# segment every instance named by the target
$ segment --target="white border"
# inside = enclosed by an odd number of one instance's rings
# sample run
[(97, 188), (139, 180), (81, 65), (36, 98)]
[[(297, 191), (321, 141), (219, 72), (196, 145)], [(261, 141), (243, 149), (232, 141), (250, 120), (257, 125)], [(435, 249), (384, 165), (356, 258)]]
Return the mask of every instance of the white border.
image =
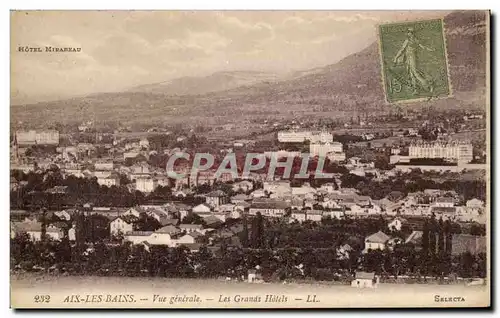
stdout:
[[(0, 109), (1, 113), (0, 117), (2, 133), (0, 140), (1, 162), (0, 177), (2, 188), (0, 201), (4, 207), (2, 215), (4, 219), (2, 223), (6, 231), (4, 236), (7, 236), (9, 201), (8, 171), (9, 159), (8, 147), (9, 121), (10, 115), (9, 108), (9, 72), (9, 49), (10, 45), (9, 36), (9, 9), (64, 9), (68, 10), (81, 9), (180, 9), (243, 9), (255, 9), (324, 10), (328, 9), (345, 10), (406, 10), (410, 9), (417, 10), (483, 9), (492, 9), (497, 15), (500, 10), (500, 1), (493, 1), (477, 0), (473, 1), (457, 0), (450, 2), (451, 6), (443, 6), (443, 2), (428, 0), (421, 0), (409, 3), (394, 0), (390, 1), (320, 1), (316, 0), (300, 1), (276, 1), (262, 0), (244, 1), (219, 0), (203, 1), (185, 0), (174, 3), (170, 1), (161, 2), (160, 6), (156, 1), (145, 0), (137, 1), (123, 0), (112, 3), (105, 3), (101, 0), (69, 1), (46, 0), (42, 2), (38, 1), (5, 0), (0, 3), (0, 20), (2, 45), (1, 49), (1, 79), (0, 92), (3, 103)], [(16, 314), (9, 307), (9, 279), (8, 275), (9, 259), (6, 254), (9, 249), (8, 239), (0, 240), (1, 250), (5, 253), (1, 263), (2, 288), (1, 307), (8, 316)], [(218, 315), (218, 312), (203, 312), (199, 313), (181, 312), (157, 312), (151, 314), (174, 316), (183, 314), (188, 315)], [(382, 317), (387, 316), (386, 312), (364, 313), (355, 312), (350, 315), (366, 315)], [(448, 315), (453, 316), (473, 313), (453, 311), (454, 312), (441, 312), (439, 315)], [(37, 313), (32, 312), (22, 314), (27, 318), (39, 314), (54, 315), (54, 312)], [(496, 262), (495, 275), (496, 280), (492, 286), (498, 286), (498, 262)], [(439, 313), (422, 312), (417, 314), (424, 314), (429, 317), (438, 316)], [(491, 198), (499, 198), (499, 190), (497, 186)], [(252, 314), (250, 312), (227, 312), (244, 316)], [(498, 81), (491, 89), (494, 92), (500, 92)], [(96, 313), (88, 312), (79, 312), (79, 316), (90, 316)], [(492, 120), (496, 123), (500, 122), (498, 110)], [(261, 312), (257, 314), (270, 316), (277, 313), (271, 312)], [(127, 313), (125, 314), (138, 316), (145, 314), (142, 312)], [(120, 317), (125, 313), (115, 312), (109, 315)], [(70, 317), (72, 313), (65, 312), (58, 315)], [(497, 148), (499, 141), (495, 139), (492, 149)], [(496, 216), (494, 225), (498, 225), (500, 217)], [(309, 315), (311, 312), (302, 312), (298, 315)], [(346, 313), (334, 312), (335, 315), (346, 315)], [(495, 177), (498, 178), (500, 172), (495, 171)], [(404, 315), (414, 315), (410, 312), (404, 312)], [(492, 39), (491, 44), (495, 46), (496, 40)], [(494, 63), (495, 68), (492, 72), (497, 70), (498, 64)], [(400, 315), (402, 312), (394, 312), (393, 315)], [(333, 314), (325, 312), (325, 316)], [(494, 302), (498, 305), (497, 298)], [(494, 294), (498, 297), (498, 291)]]

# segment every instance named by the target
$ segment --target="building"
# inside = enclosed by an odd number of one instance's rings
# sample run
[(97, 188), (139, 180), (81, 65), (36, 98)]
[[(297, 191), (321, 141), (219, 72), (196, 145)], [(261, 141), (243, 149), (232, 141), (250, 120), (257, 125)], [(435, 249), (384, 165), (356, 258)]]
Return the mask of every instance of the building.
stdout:
[(392, 231), (400, 231), (404, 222), (404, 220), (398, 217), (397, 217), (391, 221), (388, 225), (388, 229)]
[(120, 179), (118, 175), (114, 174), (110, 174), (109, 176), (98, 177), (97, 181), (99, 185), (104, 186), (110, 187), (113, 186), (120, 186)]
[(264, 200), (254, 201), (251, 205), (249, 211), (249, 215), (255, 216), (259, 211), (262, 216), (271, 217), (282, 217), (290, 213), (290, 207), (289, 203), (277, 200), (267, 199), (269, 200)]
[(390, 237), (381, 231), (378, 232), (373, 234), (365, 238), (365, 247), (364, 252), (365, 252), (371, 249), (372, 250), (381, 249), (379, 250), (384, 250), (386, 246), (387, 241), (391, 238)]
[(301, 131), (295, 131), (282, 131), (278, 132), (278, 141), (285, 143), (301, 143), (306, 141), (315, 142), (322, 142), (324, 143), (329, 142), (333, 142), (333, 136), (331, 133), (325, 132)]
[(425, 142), (416, 143), (409, 146), (409, 155), (410, 159), (425, 158), (440, 158), (464, 163), (468, 163), (473, 160), (473, 145), (469, 142), (438, 142), (429, 143)]
[[(315, 156), (324, 157), (331, 153), (343, 153), (343, 145), (339, 142), (326, 142), (324, 143), (311, 143), (309, 146), (309, 151), (311, 156)], [(345, 153), (344, 156), (345, 158)]]
[(124, 235), (125, 240), (130, 242), (133, 244), (163, 245), (167, 246), (172, 247), (176, 245), (176, 241), (181, 233), (179, 229), (171, 225), (167, 225), (155, 231), (135, 231), (129, 232)]
[(300, 151), (291, 151), (283, 150), (279, 150), (277, 151), (268, 151), (264, 152), (264, 156), (267, 158), (275, 159), (288, 158), (293, 158), (302, 156)]
[(154, 191), (158, 186), (158, 182), (154, 178), (147, 176), (136, 177), (135, 182), (136, 186), (136, 190), (145, 193), (149, 193), (154, 192)]
[(259, 272), (255, 269), (250, 269), (248, 270), (248, 274), (247, 281), (250, 283), (259, 283), (263, 282), (263, 279), (261, 273), (257, 273)]
[(331, 209), (327, 210), (329, 211), (324, 211), (323, 216), (328, 216), (333, 219), (340, 219), (344, 218), (345, 214), (345, 210), (342, 208), (335, 208)]
[(139, 147), (143, 148), (148, 149), (150, 145), (149, 146), (149, 142), (147, 138), (142, 138), (139, 142)]
[(282, 181), (267, 181), (263, 183), (263, 192), (272, 193), (276, 194), (278, 197), (282, 197), (287, 195), (291, 195), (292, 191), (290, 181), (284, 180)]
[(346, 159), (346, 154), (343, 152), (330, 152), (326, 157), (331, 161), (337, 161), (335, 162), (345, 161)]
[(110, 236), (112, 237), (118, 235), (119, 233), (124, 234), (133, 231), (133, 226), (135, 221), (136, 223), (137, 219), (137, 218), (131, 215), (124, 215), (126, 216), (121, 216), (114, 219), (110, 222)]
[(155, 219), (161, 224), (165, 223), (168, 218), (169, 220), (169, 215), (168, 215), (167, 211), (157, 207), (150, 207), (146, 209), (145, 213), (150, 217)]
[(454, 207), (455, 203), (455, 199), (452, 197), (439, 197), (435, 199), (435, 200), (432, 204), (433, 207)]
[(217, 217), (213, 215), (207, 215), (202, 217), (207, 227), (212, 228), (217, 228), (221, 226), (223, 222)]
[(216, 180), (215, 175), (215, 171), (211, 170), (206, 170), (208, 171), (194, 171), (196, 172), (190, 174), (189, 178), (190, 186), (199, 186), (205, 184), (209, 185), (213, 185), (214, 184)]
[(389, 163), (391, 164), (404, 163), (408, 163), (410, 162), (410, 158), (409, 156), (405, 156), (397, 154), (393, 155), (392, 154), (389, 158)]
[(122, 216), (131, 215), (137, 218), (139, 218), (141, 214), (142, 213), (146, 213), (146, 210), (141, 207), (137, 207), (139, 206), (130, 208), (123, 213)]
[(202, 203), (192, 208), (192, 212), (195, 214), (202, 216), (210, 215), (212, 210), (212, 208), (205, 203)]
[(131, 159), (135, 158), (140, 155), (140, 152), (136, 151), (127, 151), (129, 152), (124, 152), (123, 155), (123, 159), (126, 160), (128, 158), (133, 158)]
[(240, 204), (244, 202), (246, 203), (247, 202), (252, 200), (252, 198), (250, 195), (242, 194), (238, 194), (230, 198), (230, 202), (234, 204)]
[(328, 214), (328, 213), (321, 210), (303, 210), (299, 211), (295, 210), (291, 212), (291, 219), (296, 220), (300, 223), (301, 223), (307, 220), (314, 222), (320, 222), (323, 217), (323, 213)]
[(94, 165), (95, 170), (104, 171), (112, 171), (114, 168), (114, 163), (111, 161), (98, 161), (100, 162), (96, 162)]
[(98, 178), (98, 179), (102, 178), (106, 178), (112, 175), (112, 171), (98, 170), (97, 170), (92, 173), (94, 177)]
[(242, 180), (244, 181), (237, 182), (232, 185), (232, 188), (234, 192), (238, 192), (241, 191), (245, 192), (253, 190), (253, 184), (252, 182), (247, 180)]
[(174, 240), (172, 240), (172, 245), (175, 246), (186, 244), (190, 244), (201, 243), (204, 241), (204, 236), (201, 232), (193, 231), (195, 232), (188, 233), (184, 235), (180, 236)]
[(265, 191), (262, 189), (258, 189), (256, 190), (255, 190), (250, 194), (252, 198), (262, 198), (266, 197), (266, 191)]
[(399, 148), (391, 148), (391, 155), (399, 155), (401, 153), (401, 149)]
[[(12, 236), (12, 231), (16, 234), (21, 233), (26, 233), (32, 241), (41, 241), (42, 237), (42, 223), (35, 221), (30, 222), (23, 222), (13, 223), (11, 230), (11, 238)], [(47, 225), (45, 233), (47, 238), (56, 241), (63, 239), (64, 233), (62, 229), (58, 227), (51, 225)]]
[(291, 192), (293, 197), (300, 196), (306, 197), (306, 196), (310, 195), (314, 196), (317, 192), (317, 190), (315, 188), (311, 187), (309, 183), (305, 183), (302, 186), (298, 187), (291, 187)]
[(291, 216), (290, 222), (296, 221), (300, 223), (303, 223), (306, 219), (306, 215), (305, 211), (301, 210), (292, 210), (291, 213), (290, 218)]
[(130, 172), (129, 177), (133, 180), (140, 177), (149, 177), (151, 174), (150, 170), (147, 164), (136, 164), (130, 168)]
[(200, 224), (181, 224), (180, 223), (179, 228), (186, 233), (199, 232), (201, 233), (203, 230), (203, 226)]
[(481, 200), (474, 198), (470, 200), (469, 199), (466, 203), (467, 208), (480, 209), (484, 208), (484, 202)]
[(379, 278), (375, 277), (375, 273), (360, 272), (356, 272), (355, 277), (355, 279), (351, 282), (351, 286), (357, 288), (376, 288), (379, 282)]
[(462, 171), (463, 170), (468, 168), (468, 167), (457, 165), (418, 165), (400, 164), (396, 164), (395, 169), (400, 172), (405, 173), (409, 173), (413, 171), (414, 170), (419, 170), (423, 172), (455, 172), (457, 173)]
[(229, 202), (229, 198), (228, 197), (224, 192), (220, 190), (216, 190), (206, 194), (206, 204), (214, 208), (218, 208), (219, 206), (228, 202)]
[(182, 233), (181, 229), (178, 228), (172, 225), (167, 225), (155, 231), (157, 233), (166, 233), (171, 235), (175, 235), (180, 234)]
[(16, 164), (12, 163), (10, 166), (10, 170), (19, 170), (24, 172), (25, 173), (34, 172), (35, 170), (35, 165), (33, 164)]
[(19, 145), (58, 145), (60, 140), (60, 135), (58, 131), (54, 130), (49, 130), (41, 131), (32, 130), (28, 131), (16, 131), (16, 143)]
[(446, 206), (435, 206), (430, 208), (430, 214), (434, 214), (437, 218), (442, 217), (450, 219), (452, 219), (456, 216), (457, 212), (457, 208), (453, 206), (452, 207)]
[(171, 187), (172, 185), (172, 181), (167, 177), (169, 176), (163, 175), (158, 175), (154, 177), (157, 181), (157, 185), (159, 186), (166, 187)]
[[(153, 233), (153, 231), (131, 231), (124, 234), (124, 240), (136, 245), (141, 244), (144, 242), (146, 242), (150, 244), (149, 240), (148, 240)], [(169, 242), (170, 244), (170, 237), (168, 237), (168, 240), (164, 240), (167, 246)]]

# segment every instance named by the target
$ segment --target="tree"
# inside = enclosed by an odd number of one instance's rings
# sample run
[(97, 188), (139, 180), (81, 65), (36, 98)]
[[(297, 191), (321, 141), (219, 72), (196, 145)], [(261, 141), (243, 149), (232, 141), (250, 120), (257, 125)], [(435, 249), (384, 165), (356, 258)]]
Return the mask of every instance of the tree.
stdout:
[(427, 256), (429, 253), (429, 243), (430, 245), (429, 239), (430, 233), (429, 224), (427, 219), (425, 219), (424, 222), (423, 226), (422, 243), (422, 254), (423, 256)]
[(83, 221), (84, 232), (86, 236), (86, 242), (99, 242), (108, 237), (109, 237), (109, 219), (103, 215), (97, 214), (94, 214), (84, 217), (84, 223)]
[(140, 214), (139, 219), (134, 225), (136, 231), (154, 231), (160, 228), (161, 228), (161, 224), (154, 218), (150, 216), (143, 212), (143, 213)]
[(437, 239), (436, 240), (437, 228), (438, 228), (436, 220), (434, 214), (431, 218), (430, 222), (429, 233), (429, 252), (432, 256), (436, 255), (437, 245), (436, 243)]
[(445, 254), (445, 236), (443, 219), (441, 218), (440, 217), (438, 224), (438, 242), (437, 247), (438, 245), (438, 251), (441, 256), (444, 256)]
[(447, 256), (450, 257), (452, 253), (452, 227), (451, 223), (449, 219), (447, 219), (444, 224), (445, 240), (445, 251)]
[(248, 229), (248, 221), (246, 215), (244, 215), (243, 218), (243, 230), (241, 235), (242, 237), (241, 243), (244, 248), (248, 247), (248, 234), (249, 236)]
[(41, 225), (41, 240), (44, 241), (45, 241), (47, 237), (46, 233), (47, 223), (47, 211), (45, 207), (43, 209), (42, 207)]
[(187, 214), (181, 221), (182, 224), (197, 224), (206, 225), (206, 223), (202, 217), (195, 213), (189, 213), (191, 214)]
[(253, 220), (252, 225), (251, 246), (254, 248), (262, 248), (263, 238), (263, 218), (260, 212), (258, 212)]

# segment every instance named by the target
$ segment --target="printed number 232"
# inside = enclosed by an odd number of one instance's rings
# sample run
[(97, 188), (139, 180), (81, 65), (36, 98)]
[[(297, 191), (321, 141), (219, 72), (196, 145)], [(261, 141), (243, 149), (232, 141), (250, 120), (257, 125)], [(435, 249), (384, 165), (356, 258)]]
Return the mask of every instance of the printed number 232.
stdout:
[(402, 86), (400, 82), (395, 78), (394, 78), (390, 81), (389, 82), (389, 89), (391, 93), (400, 93), (402, 89)]
[(50, 296), (48, 295), (38, 295), (34, 296), (34, 299), (35, 303), (49, 303), (50, 301)]

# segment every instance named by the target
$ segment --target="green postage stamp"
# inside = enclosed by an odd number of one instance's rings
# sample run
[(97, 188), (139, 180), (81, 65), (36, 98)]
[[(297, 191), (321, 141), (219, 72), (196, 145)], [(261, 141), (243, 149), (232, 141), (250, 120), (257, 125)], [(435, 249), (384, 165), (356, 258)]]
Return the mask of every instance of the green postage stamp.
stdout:
[(451, 96), (451, 90), (448, 69), (444, 28), (442, 19), (434, 19), (421, 21), (385, 24), (379, 26), (379, 39), (382, 68), (383, 83), (387, 102), (392, 103), (404, 102)]

